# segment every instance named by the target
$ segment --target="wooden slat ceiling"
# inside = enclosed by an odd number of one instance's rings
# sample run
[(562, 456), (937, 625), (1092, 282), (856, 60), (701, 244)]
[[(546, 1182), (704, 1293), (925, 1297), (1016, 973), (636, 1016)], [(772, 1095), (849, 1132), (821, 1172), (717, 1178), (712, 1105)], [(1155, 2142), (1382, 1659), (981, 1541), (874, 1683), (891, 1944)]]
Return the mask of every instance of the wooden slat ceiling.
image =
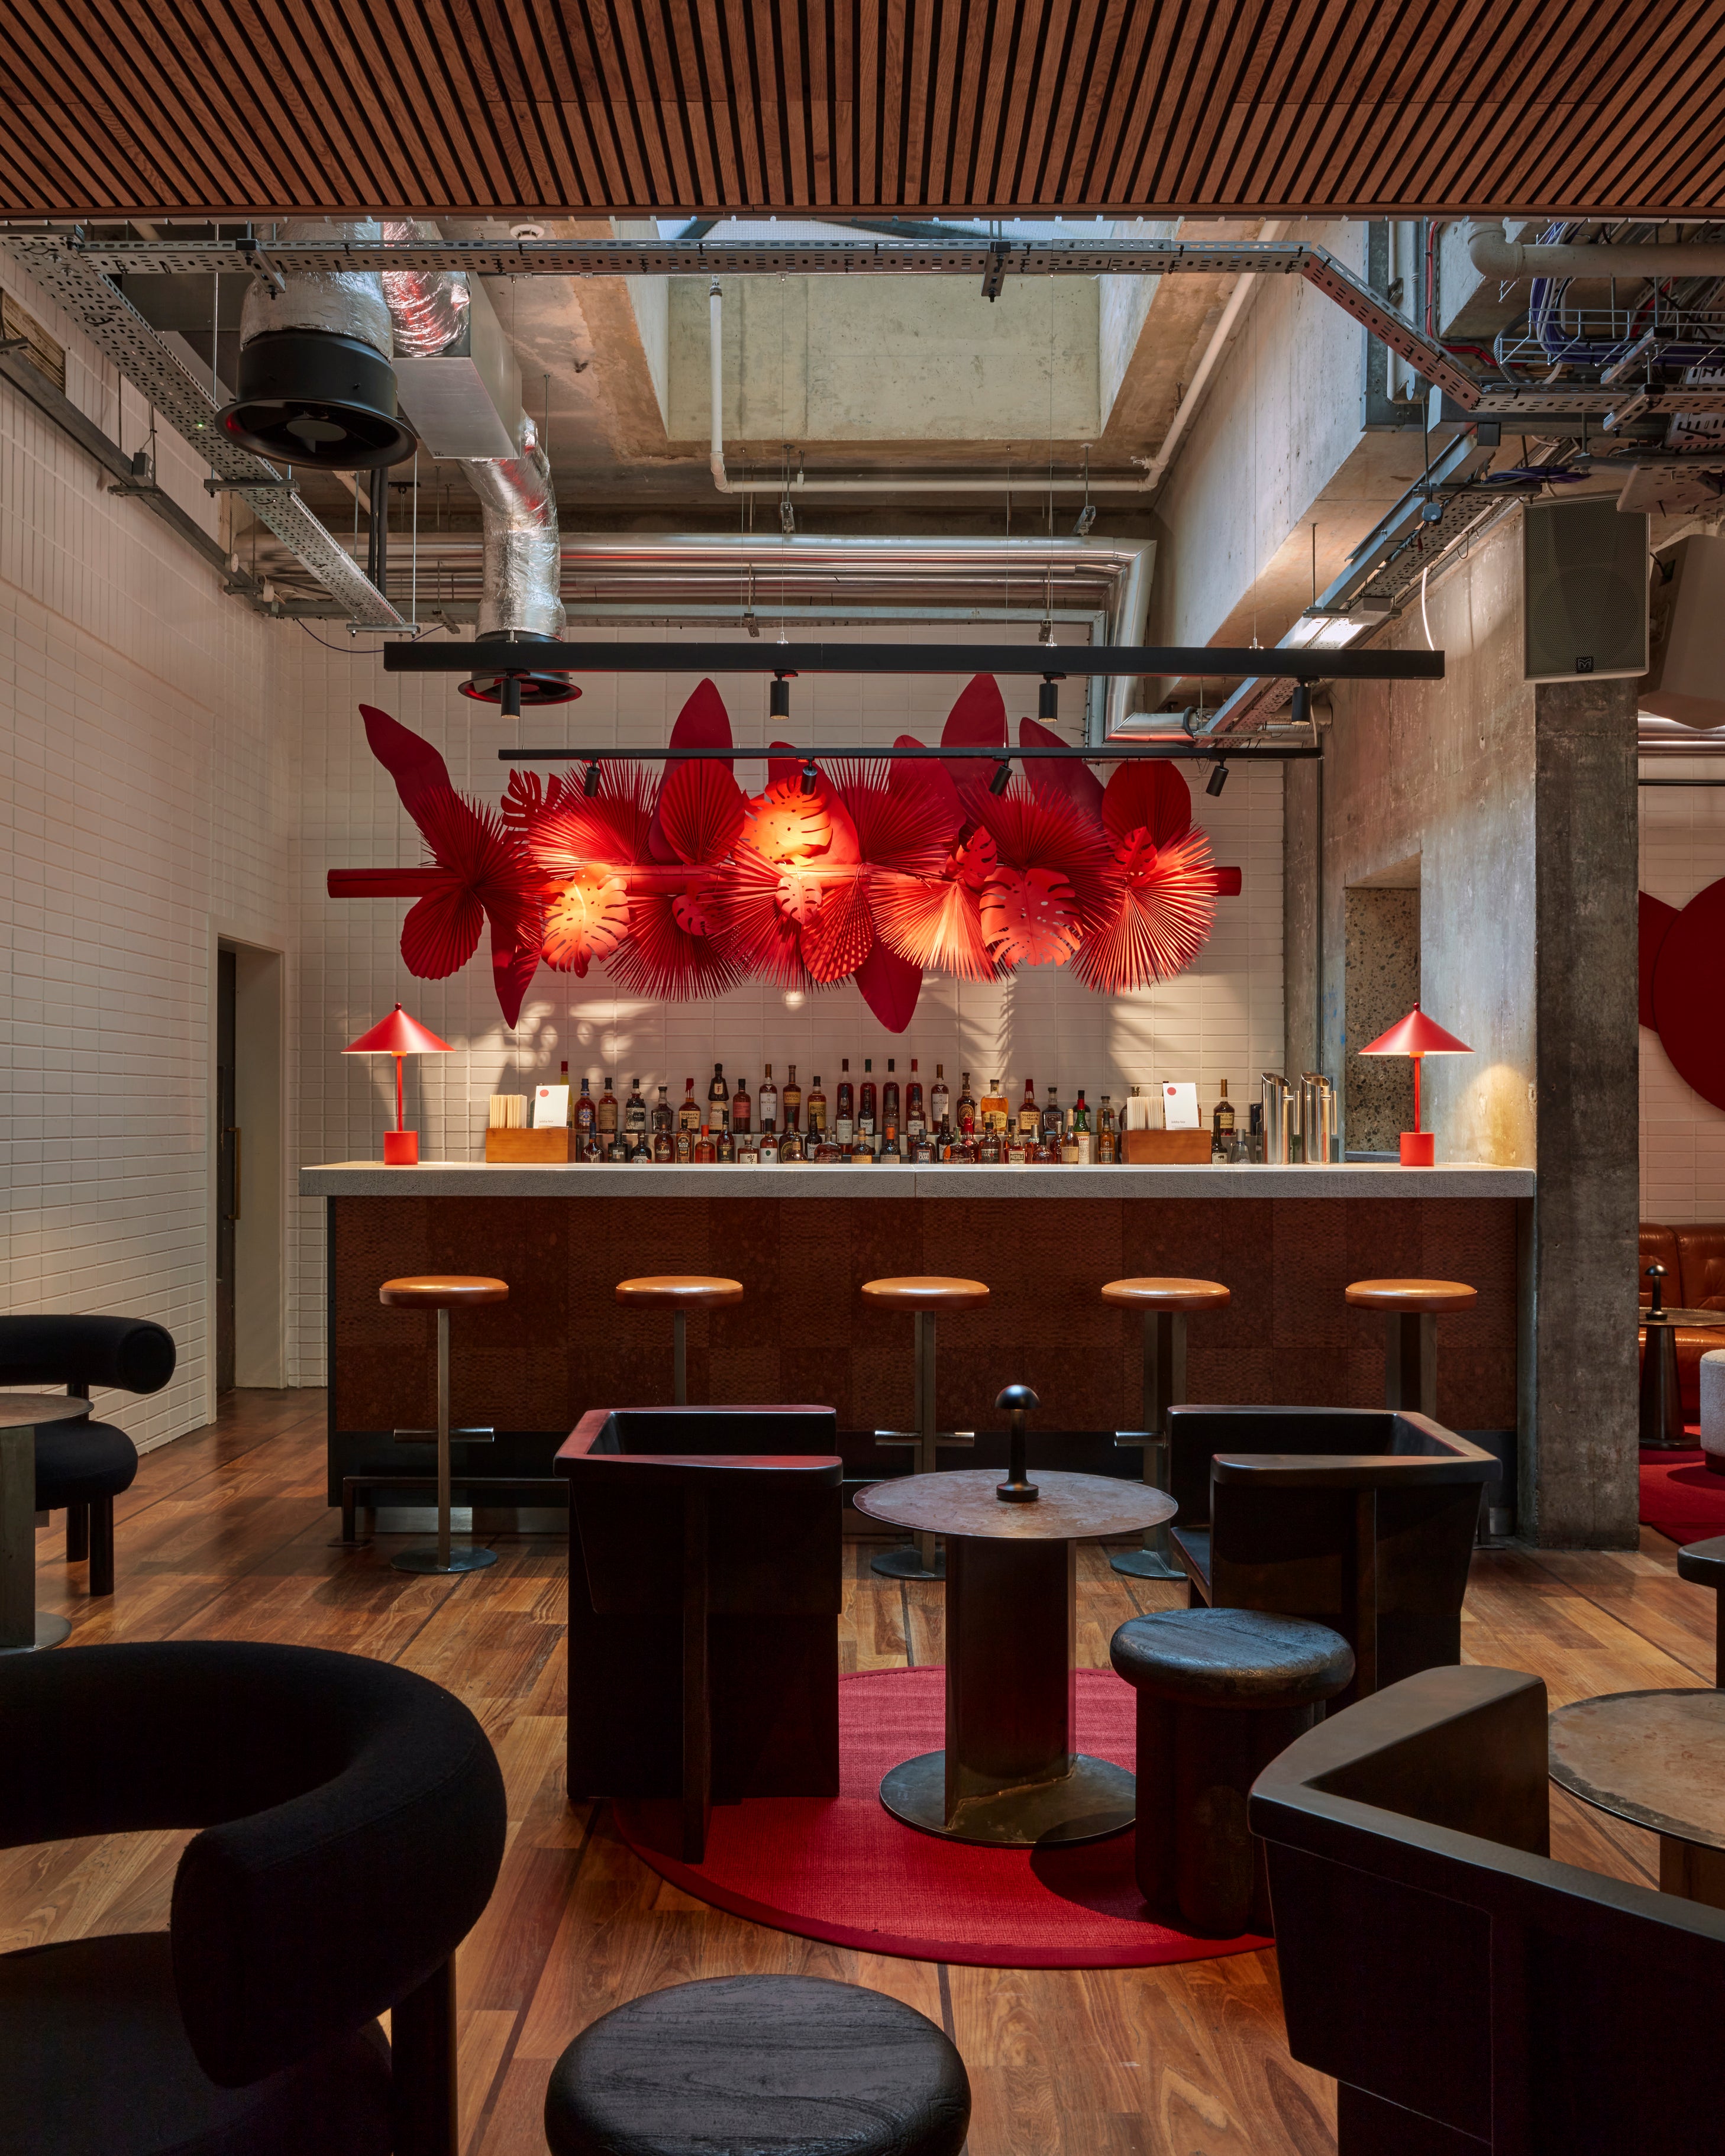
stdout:
[(754, 210), (1065, 212), (1704, 213), (1725, 196), (1725, 7), (1707, 0), (6, 0), (0, 26), (0, 198), (10, 214), (270, 214), (334, 208), (556, 214)]

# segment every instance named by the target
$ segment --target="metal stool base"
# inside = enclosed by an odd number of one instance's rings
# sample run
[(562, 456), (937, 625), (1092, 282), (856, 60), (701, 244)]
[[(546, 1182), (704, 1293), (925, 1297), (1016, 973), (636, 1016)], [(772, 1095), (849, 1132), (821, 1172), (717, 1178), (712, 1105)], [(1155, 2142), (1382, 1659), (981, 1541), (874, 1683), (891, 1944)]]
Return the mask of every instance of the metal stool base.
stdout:
[(34, 1611), (34, 1637), (32, 1642), (0, 1647), (0, 1655), (26, 1653), (57, 1645), (64, 1641), (70, 1635), (72, 1628), (69, 1620), (63, 1617), (39, 1609)]
[(393, 1568), (413, 1573), (428, 1574), (469, 1573), (495, 1564), (497, 1553), (488, 1548), (471, 1546), (452, 1548), (447, 1563), (441, 1562), (436, 1548), (413, 1550), (398, 1553), (389, 1560)]
[(875, 1573), (891, 1578), (913, 1580), (943, 1581), (947, 1576), (944, 1552), (936, 1552), (931, 1567), (926, 1565), (916, 1543), (895, 1547), (871, 1558), (870, 1565)]
[(1136, 1780), (1131, 1771), (1087, 1755), (1072, 1754), (1072, 1772), (1060, 1779), (965, 1799), (952, 1824), (945, 1818), (945, 1751), (938, 1751), (911, 1758), (891, 1770), (880, 1784), (880, 1802), (892, 1815), (923, 1831), (957, 1841), (1002, 1847), (1073, 1844), (1104, 1839), (1132, 1826), (1136, 1811)]
[(1109, 1552), (1109, 1563), (1113, 1572), (1134, 1578), (1167, 1581), (1184, 1581), (1187, 1576), (1183, 1568), (1171, 1562), (1158, 1551), (1141, 1547), (1133, 1549)]

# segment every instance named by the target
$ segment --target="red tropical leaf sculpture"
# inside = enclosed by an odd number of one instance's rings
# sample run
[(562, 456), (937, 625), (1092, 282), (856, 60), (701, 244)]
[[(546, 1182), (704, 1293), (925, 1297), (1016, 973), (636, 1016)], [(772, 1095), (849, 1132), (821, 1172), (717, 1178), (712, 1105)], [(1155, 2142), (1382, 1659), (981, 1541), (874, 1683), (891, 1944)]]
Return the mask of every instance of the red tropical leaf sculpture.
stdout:
[(1207, 939), (1213, 921), (1215, 895), (1209, 844), (1204, 832), (1193, 828), (1159, 849), (1143, 830), (1117, 851), (1109, 880), (1114, 899), (1106, 919), (1086, 932), (1073, 961), (1074, 970), (1089, 986), (1103, 993), (1117, 993), (1171, 978), (1192, 963)]

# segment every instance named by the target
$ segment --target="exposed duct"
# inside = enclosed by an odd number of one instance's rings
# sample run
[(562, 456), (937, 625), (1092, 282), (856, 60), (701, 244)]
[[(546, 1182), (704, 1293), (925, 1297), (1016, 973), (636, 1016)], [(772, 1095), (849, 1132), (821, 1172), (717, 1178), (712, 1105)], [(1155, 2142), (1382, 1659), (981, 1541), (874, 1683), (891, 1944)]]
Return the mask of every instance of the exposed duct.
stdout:
[(1616, 277), (1660, 280), (1671, 278), (1725, 277), (1725, 244), (1703, 242), (1664, 244), (1532, 244), (1507, 241), (1502, 221), (1476, 220), (1471, 222), (1466, 240), (1470, 259), (1480, 274), (1505, 281), (1532, 277)]
[[(531, 417), (522, 413), (516, 432), (520, 454), (513, 459), (469, 462), (465, 468), (481, 504), (483, 517), (483, 586), (478, 623), (480, 637), (508, 637), (525, 643), (560, 638), (567, 616), (560, 598), (561, 552), (557, 504), (547, 459)], [(517, 679), (521, 704), (564, 702), (580, 694), (565, 674), (530, 670)], [(501, 701), (506, 685), (497, 675), (485, 673), (463, 685), (463, 693), (484, 701)]]
[[(382, 271), (380, 280), (392, 329), (396, 357), (422, 358), (439, 355), (459, 339), (466, 326), (470, 301), (467, 276), (458, 272), (416, 268)], [(403, 244), (418, 241), (437, 242), (436, 227), (424, 222), (385, 220), (380, 228), (385, 244)]]

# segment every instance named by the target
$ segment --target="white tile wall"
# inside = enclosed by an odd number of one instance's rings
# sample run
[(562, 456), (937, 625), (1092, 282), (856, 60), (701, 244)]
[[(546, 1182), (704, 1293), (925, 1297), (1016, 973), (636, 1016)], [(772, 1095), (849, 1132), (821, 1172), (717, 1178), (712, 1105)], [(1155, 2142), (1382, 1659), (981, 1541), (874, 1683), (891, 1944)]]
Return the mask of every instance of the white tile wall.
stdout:
[[(1701, 1097), (1676, 1072), (1655, 1033), (1640, 1029), (1640, 1217), (1668, 1224), (1725, 1220), (1725, 1112)], [(1639, 794), (1640, 889), (1679, 908), (1725, 873), (1725, 788), (1643, 788)], [(1719, 762), (1681, 759), (1650, 767), (1660, 778), (1718, 778), (1725, 774)]]
[[(0, 1306), (10, 1312), (104, 1312), (156, 1317), (176, 1336), (179, 1368), (168, 1389), (146, 1399), (104, 1399), (99, 1409), (148, 1445), (204, 1421), (208, 1359), (207, 1120), (213, 927), (284, 949), (293, 918), (285, 902), (292, 807), (289, 757), (265, 694), (268, 628), (221, 593), (216, 576), (137, 501), (109, 496), (106, 475), (10, 388), (0, 383), (0, 1060), (6, 1075), (0, 1148), (5, 1211), (0, 1223)], [(46, 295), (0, 261), (0, 279), (68, 349), (67, 394), (128, 450), (148, 434), (146, 409)], [(157, 444), (160, 480), (212, 532), (218, 517), (187, 445), (164, 432)]]
[[(422, 858), (418, 836), (367, 746), (357, 706), (373, 701), (441, 748), (457, 785), (495, 802), (507, 776), (495, 752), (505, 743), (662, 744), (695, 675), (596, 676), (578, 703), (511, 721), (458, 696), (451, 676), (384, 675), (376, 658), (322, 648), (301, 630), (284, 626), (274, 669), (284, 704), (298, 707), (303, 842), (299, 863), (300, 1159), (309, 1162), (375, 1157), (393, 1106), (393, 1065), (342, 1057), (341, 1049), (399, 999), (458, 1050), (408, 1065), (409, 1117), (420, 1129), (422, 1158), (475, 1158), (482, 1151), (487, 1096), (526, 1090), (568, 1059), (572, 1076), (639, 1075), (648, 1088), (696, 1075), (701, 1093), (716, 1060), (755, 1086), (767, 1059), (781, 1081), (793, 1062), (805, 1088), (818, 1071), (831, 1095), (843, 1055), (860, 1078), (863, 1057), (918, 1060), (926, 1081), (940, 1061), (956, 1094), (960, 1072), (1056, 1085), (1067, 1101), (1081, 1085), (1091, 1100), (1169, 1077), (1195, 1080), (1207, 1105), (1224, 1076), (1238, 1100), (1260, 1070), (1281, 1062), (1281, 811), (1280, 773), (1235, 768), (1219, 800), (1195, 793), (1196, 819), (1211, 833), (1219, 861), (1245, 870), (1244, 895), (1219, 902), (1216, 930), (1195, 968), (1165, 988), (1112, 1001), (1093, 995), (1062, 968), (1035, 969), (999, 986), (927, 981), (915, 1020), (903, 1037), (888, 1036), (849, 983), (798, 1004), (783, 991), (752, 983), (714, 1002), (665, 1006), (619, 997), (595, 968), (584, 982), (541, 968), (514, 1034), (504, 1029), (482, 956), (445, 983), (414, 981), (402, 964), (397, 943), (407, 901), (330, 901), (323, 883), (328, 867), (405, 865)], [(819, 746), (887, 743), (901, 731), (934, 742), (961, 683), (946, 676), (802, 679), (793, 684), (790, 738)], [(322, 1201), (300, 1201), (295, 1350), (300, 1383), (316, 1383), (322, 1343)], [(766, 682), (731, 676), (722, 684), (738, 739), (762, 737)], [(1009, 715), (1034, 709), (1029, 682), (1009, 685)], [(1076, 720), (1081, 690), (1066, 684), (1062, 708)]]

